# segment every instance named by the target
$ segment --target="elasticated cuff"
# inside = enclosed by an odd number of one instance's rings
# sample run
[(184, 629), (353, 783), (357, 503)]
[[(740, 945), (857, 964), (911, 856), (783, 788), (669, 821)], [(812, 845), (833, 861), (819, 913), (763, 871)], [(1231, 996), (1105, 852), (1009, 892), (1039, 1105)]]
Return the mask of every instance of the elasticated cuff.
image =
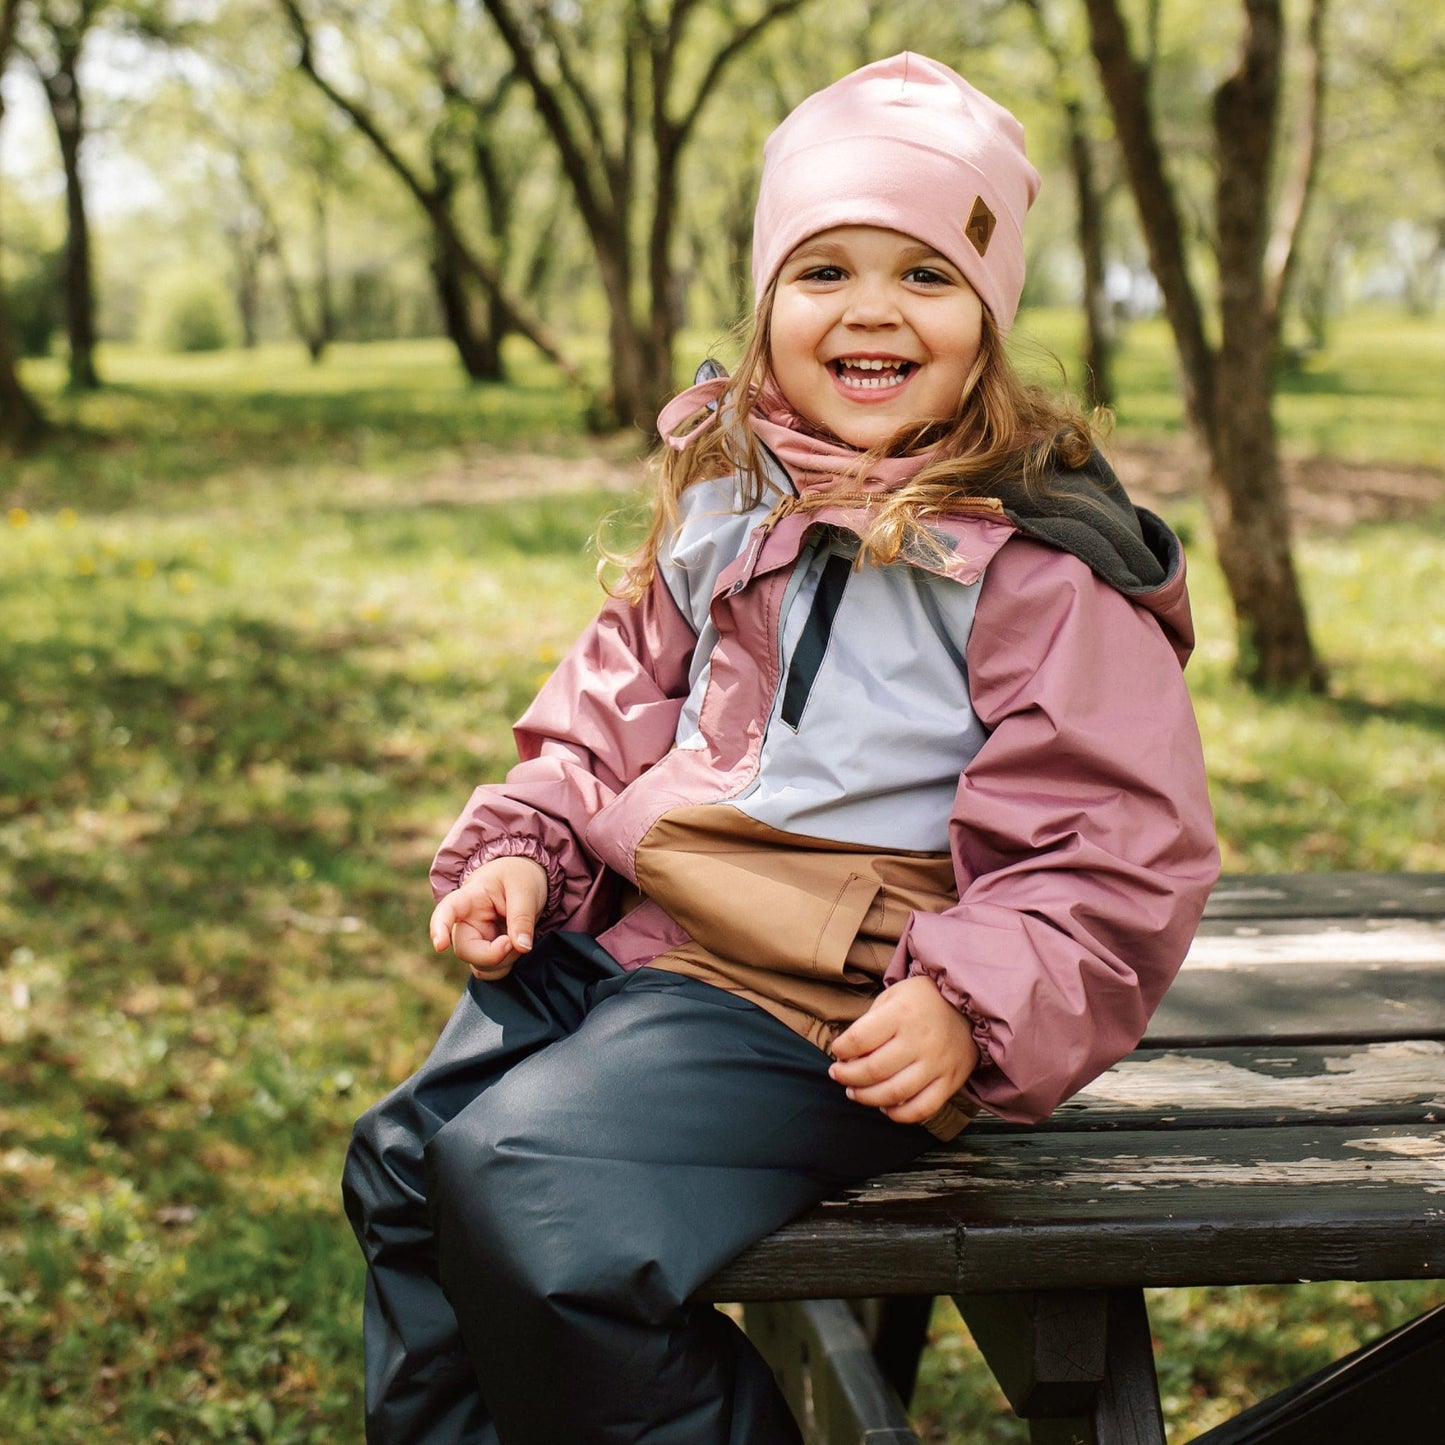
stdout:
[(970, 998), (955, 988), (945, 974), (928, 970), (915, 962), (909, 974), (928, 977), (944, 998), (964, 1016), (970, 1026), (974, 1043), (979, 1052), (978, 1070), (993, 1065), (993, 1056), (990, 1021), (976, 1010)]
[(548, 883), (547, 901), (541, 917), (537, 921), (540, 926), (547, 915), (560, 911), (567, 881), (565, 872), (561, 865), (538, 839), (520, 835), (507, 835), (489, 840), (472, 853), (463, 868), (458, 883), (458, 887), (483, 865), (501, 857), (524, 857), (539, 864), (546, 872)]

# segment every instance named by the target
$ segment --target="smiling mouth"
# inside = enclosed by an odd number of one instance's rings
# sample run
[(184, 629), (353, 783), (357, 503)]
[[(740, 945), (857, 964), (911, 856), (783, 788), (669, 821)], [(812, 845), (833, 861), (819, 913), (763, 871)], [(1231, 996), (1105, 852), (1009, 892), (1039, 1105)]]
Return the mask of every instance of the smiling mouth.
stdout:
[(828, 365), (835, 378), (850, 390), (873, 392), (889, 391), (901, 387), (918, 367), (916, 363), (898, 359), (864, 358), (845, 358), (832, 360)]

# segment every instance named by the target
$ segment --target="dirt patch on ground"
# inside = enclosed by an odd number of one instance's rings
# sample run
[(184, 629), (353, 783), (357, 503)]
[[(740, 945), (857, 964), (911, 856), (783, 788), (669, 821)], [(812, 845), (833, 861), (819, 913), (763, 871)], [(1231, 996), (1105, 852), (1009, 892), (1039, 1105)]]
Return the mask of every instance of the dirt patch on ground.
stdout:
[[(1445, 471), (1421, 466), (1385, 466), (1318, 458), (1286, 459), (1284, 464), (1286, 485), (1293, 514), (1300, 529), (1307, 531), (1338, 531), (1363, 522), (1418, 518), (1445, 511)], [(1156, 510), (1202, 494), (1206, 468), (1202, 455), (1186, 441), (1140, 443), (1112, 440), (1106, 448), (1130, 494), (1139, 503)]]
[(625, 436), (589, 441), (567, 438), (566, 449), (554, 452), (480, 445), (468, 448), (455, 462), (403, 484), (386, 475), (357, 474), (347, 480), (341, 495), (346, 506), (391, 506), (396, 504), (400, 487), (407, 505), (456, 506), (517, 500), (539, 496), (605, 491), (623, 494), (639, 490), (644, 479), (645, 462), (635, 438)]
[[(473, 447), (453, 464), (405, 485), (409, 504), (452, 506), (602, 490), (624, 494), (638, 490), (644, 478), (644, 464), (634, 437), (621, 436), (588, 441), (569, 439), (564, 450), (548, 452), (518, 448)], [(1285, 460), (1286, 484), (1297, 523), (1303, 531), (1339, 531), (1359, 523), (1445, 514), (1445, 471), (1426, 467), (1368, 465), (1323, 458)], [(1133, 499), (1157, 511), (1201, 495), (1206, 471), (1202, 455), (1186, 440), (1138, 442), (1113, 439), (1105, 447)], [(389, 478), (358, 475), (346, 485), (346, 501), (353, 505), (392, 505), (397, 501), (397, 484)]]

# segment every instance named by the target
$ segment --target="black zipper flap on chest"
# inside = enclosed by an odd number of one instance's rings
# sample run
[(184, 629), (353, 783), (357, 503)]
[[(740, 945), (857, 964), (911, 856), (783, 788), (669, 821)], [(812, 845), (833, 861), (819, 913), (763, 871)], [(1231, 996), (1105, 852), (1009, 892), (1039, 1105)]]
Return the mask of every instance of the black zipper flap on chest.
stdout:
[(781, 720), (790, 727), (797, 728), (827, 648), (834, 620), (842, 599), (853, 561), (845, 555), (833, 554), (827, 561), (820, 577), (810, 610), (789, 664), (781, 712)]

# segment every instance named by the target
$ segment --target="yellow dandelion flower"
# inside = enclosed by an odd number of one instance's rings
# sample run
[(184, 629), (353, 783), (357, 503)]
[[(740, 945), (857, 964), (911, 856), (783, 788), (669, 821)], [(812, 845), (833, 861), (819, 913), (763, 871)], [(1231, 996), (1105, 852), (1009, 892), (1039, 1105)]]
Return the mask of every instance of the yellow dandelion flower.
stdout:
[(29, 514), (27, 510), (21, 507), (13, 507), (8, 510), (7, 519), (10, 526), (17, 529), (26, 526), (29, 520)]
[(78, 514), (75, 509), (67, 506), (61, 509), (57, 514), (57, 522), (64, 528), (74, 527), (78, 521)]
[(154, 560), (147, 558), (141, 558), (134, 563), (134, 572), (137, 579), (148, 580), (154, 577), (157, 569)]
[(76, 557), (74, 564), (75, 572), (82, 576), (92, 576), (96, 570), (95, 560), (90, 556), (85, 554)]
[(189, 572), (180, 572), (173, 579), (173, 587), (178, 593), (188, 594), (195, 590), (197, 583), (195, 575)]

